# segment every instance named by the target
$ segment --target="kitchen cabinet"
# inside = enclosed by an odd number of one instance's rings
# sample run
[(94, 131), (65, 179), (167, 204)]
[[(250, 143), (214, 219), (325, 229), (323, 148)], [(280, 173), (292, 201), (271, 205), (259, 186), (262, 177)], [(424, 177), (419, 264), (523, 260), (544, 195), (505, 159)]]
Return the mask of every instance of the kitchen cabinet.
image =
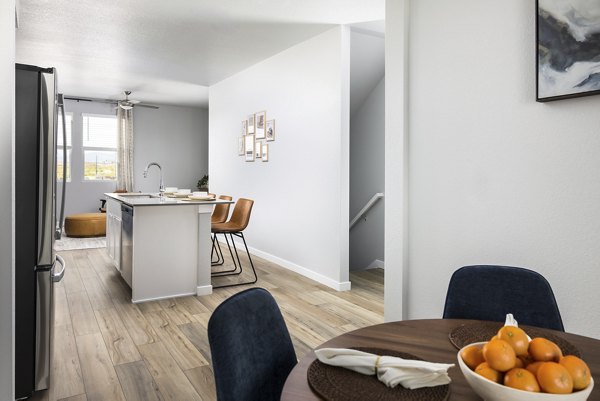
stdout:
[(108, 255), (116, 269), (120, 271), (121, 245), (121, 228), (122, 224), (121, 207), (121, 203), (111, 198), (108, 198), (106, 208), (106, 247)]
[(212, 293), (211, 274), (211, 215), (216, 204), (230, 204), (234, 202), (219, 199), (207, 201), (185, 200), (178, 198), (162, 198), (153, 194), (134, 193), (118, 194), (107, 193), (107, 244), (108, 254), (118, 268), (124, 280), (132, 289), (131, 298), (134, 303), (190, 295), (204, 295)]

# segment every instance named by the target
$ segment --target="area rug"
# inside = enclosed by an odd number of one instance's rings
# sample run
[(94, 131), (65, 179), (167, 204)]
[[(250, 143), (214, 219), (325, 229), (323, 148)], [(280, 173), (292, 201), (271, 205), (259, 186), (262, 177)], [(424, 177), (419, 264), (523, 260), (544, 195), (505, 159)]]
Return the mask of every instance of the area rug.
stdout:
[(106, 237), (79, 238), (63, 236), (61, 240), (55, 241), (54, 248), (57, 251), (62, 251), (82, 249), (101, 248), (106, 247)]

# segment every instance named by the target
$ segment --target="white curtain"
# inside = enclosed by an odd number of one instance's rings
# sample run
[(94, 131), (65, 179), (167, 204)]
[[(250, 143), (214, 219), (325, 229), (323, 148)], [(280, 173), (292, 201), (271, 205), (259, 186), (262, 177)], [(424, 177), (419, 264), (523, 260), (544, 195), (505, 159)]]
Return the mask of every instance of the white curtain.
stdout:
[(125, 110), (118, 106), (117, 116), (118, 128), (118, 141), (117, 158), (118, 162), (117, 177), (117, 189), (129, 192), (133, 191), (134, 182), (133, 181), (133, 109)]

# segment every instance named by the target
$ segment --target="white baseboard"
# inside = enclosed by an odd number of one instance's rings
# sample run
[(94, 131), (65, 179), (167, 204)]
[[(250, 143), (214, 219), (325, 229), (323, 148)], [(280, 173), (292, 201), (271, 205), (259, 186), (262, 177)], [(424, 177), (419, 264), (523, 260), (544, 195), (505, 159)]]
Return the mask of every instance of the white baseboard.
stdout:
[(366, 267), (365, 270), (378, 268), (383, 269), (384, 269), (384, 262), (378, 259), (375, 259), (374, 261), (369, 264), (370, 265)]
[[(190, 296), (197, 295), (193, 292), (189, 293), (183, 293), (172, 295), (170, 295), (155, 297), (146, 298), (134, 300), (132, 298), (132, 303), (139, 303), (151, 301), (156, 301), (166, 299), (176, 298)], [(210, 286), (211, 288), (211, 294), (212, 292), (212, 286)]]
[[(288, 269), (320, 283), (338, 291), (349, 291), (351, 288), (351, 281), (338, 282), (330, 278), (287, 260), (249, 246), (248, 247), (250, 253), (264, 259)], [(243, 249), (243, 243), (239, 243), (236, 240), (236, 247)], [(222, 245), (227, 246), (223, 242)]]
[(351, 269), (351, 271), (363, 271), (373, 269), (384, 269), (384, 261), (378, 260), (380, 259), (374, 259), (368, 266), (362, 267), (356, 267)]
[(199, 296), (212, 294), (213, 290), (213, 289), (212, 285), (207, 285), (205, 286), (198, 286), (197, 288), (196, 295)]

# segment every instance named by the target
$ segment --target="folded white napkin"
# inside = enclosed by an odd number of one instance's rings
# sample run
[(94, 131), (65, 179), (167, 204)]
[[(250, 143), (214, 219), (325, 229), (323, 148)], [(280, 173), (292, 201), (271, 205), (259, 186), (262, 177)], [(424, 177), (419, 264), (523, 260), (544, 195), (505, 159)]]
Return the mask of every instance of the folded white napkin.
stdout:
[(518, 327), (518, 323), (517, 321), (511, 313), (510, 313), (506, 315), (505, 322), (505, 326), (511, 326)]
[(389, 356), (381, 356), (352, 349), (332, 348), (323, 348), (315, 351), (316, 356), (321, 362), (329, 365), (343, 367), (367, 375), (377, 375), (378, 379), (390, 387), (395, 387), (399, 384), (408, 389), (415, 389), (423, 387), (433, 387), (448, 384), (451, 380), (447, 373), (448, 368), (455, 366), (454, 364), (444, 364), (398, 358)]

